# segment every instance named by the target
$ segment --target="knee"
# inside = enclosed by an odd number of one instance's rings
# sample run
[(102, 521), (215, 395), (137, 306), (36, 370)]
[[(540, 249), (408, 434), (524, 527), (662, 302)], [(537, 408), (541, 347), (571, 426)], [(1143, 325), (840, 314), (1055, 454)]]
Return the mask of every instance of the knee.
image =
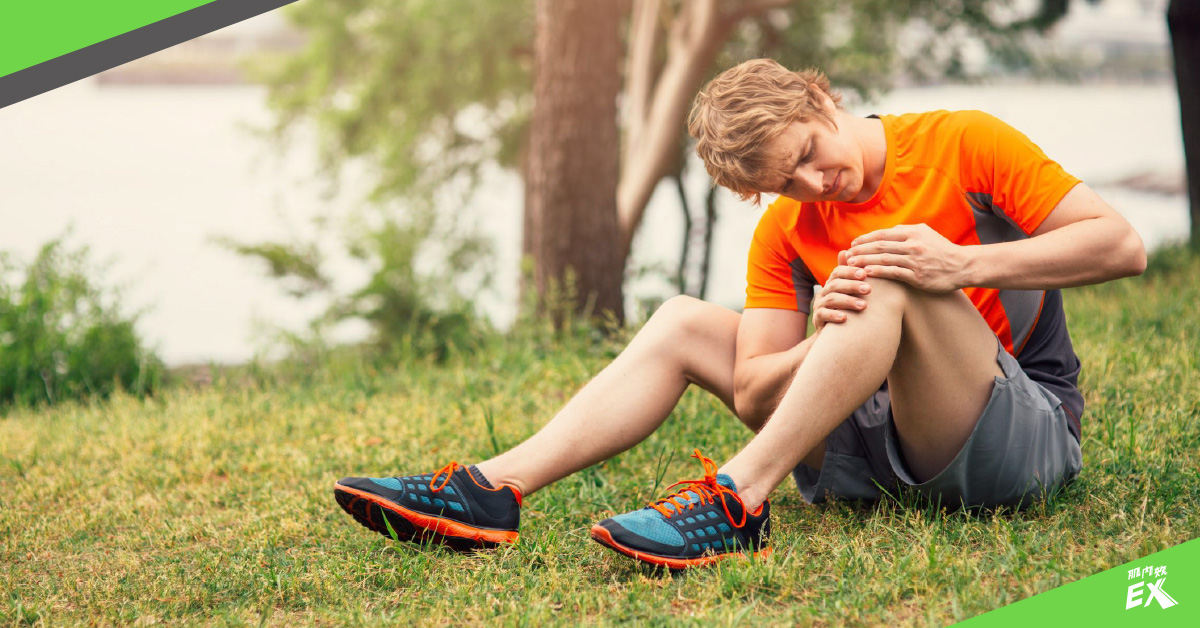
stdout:
[(639, 336), (644, 336), (643, 342), (648, 343), (661, 354), (686, 356), (698, 347), (707, 345), (709, 340), (716, 337), (732, 336), (720, 325), (729, 323), (727, 318), (721, 316), (723, 307), (685, 295), (679, 295), (666, 300), (654, 313), (639, 333)]
[(655, 312), (647, 323), (645, 329), (651, 331), (657, 336), (673, 340), (683, 339), (694, 336), (702, 327), (706, 320), (705, 312), (713, 305), (699, 299), (685, 295), (677, 295), (664, 302)]
[(903, 310), (915, 295), (916, 290), (904, 282), (890, 279), (878, 278), (868, 278), (866, 281), (871, 289), (866, 299), (870, 307), (880, 307), (893, 308), (899, 311)]

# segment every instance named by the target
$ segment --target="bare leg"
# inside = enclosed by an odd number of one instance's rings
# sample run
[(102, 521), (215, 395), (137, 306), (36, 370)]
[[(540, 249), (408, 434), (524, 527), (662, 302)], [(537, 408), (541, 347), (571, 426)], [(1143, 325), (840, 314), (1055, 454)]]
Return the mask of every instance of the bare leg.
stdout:
[(721, 469), (734, 479), (747, 506), (755, 509), (800, 461), (802, 454), (821, 441), (887, 379), (902, 451), (915, 477), (924, 481), (943, 469), (967, 440), (990, 395), (995, 376), (1003, 374), (995, 359), (996, 341), (989, 327), (962, 291), (941, 295), (922, 292), (895, 281), (874, 279), (866, 310), (849, 313), (845, 323), (825, 325), (772, 416), (758, 435)]
[(619, 356), (586, 385), (539, 432), (511, 450), (476, 465), (491, 482), (514, 485), (526, 495), (568, 475), (627, 450), (653, 433), (672, 411), (688, 385), (694, 383), (714, 394), (727, 406), (733, 409), (733, 372), (736, 333), (741, 314), (689, 297), (674, 297), (662, 305)]

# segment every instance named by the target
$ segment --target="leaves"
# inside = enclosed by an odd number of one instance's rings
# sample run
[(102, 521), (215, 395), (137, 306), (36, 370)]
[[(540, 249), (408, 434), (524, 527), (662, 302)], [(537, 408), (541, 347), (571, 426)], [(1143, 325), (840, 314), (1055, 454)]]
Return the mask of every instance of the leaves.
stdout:
[(273, 136), (282, 141), (297, 127), (311, 124), (316, 128), (322, 172), (336, 182), (340, 165), (360, 156), (379, 167), (373, 199), (403, 198), (428, 200), (446, 181), (476, 182), (483, 163), (500, 157), (511, 167), (520, 137), (514, 130), (525, 127), (530, 107), (532, 3), (464, 0), (356, 0), (348, 2), (296, 4), (287, 14), (308, 37), (306, 47), (290, 59), (263, 62), (258, 74), (270, 87), (270, 104), (278, 116)]
[(105, 397), (120, 388), (142, 395), (157, 387), (163, 371), (158, 358), (145, 348), (135, 329), (137, 316), (125, 316), (120, 309), (120, 291), (102, 288), (95, 277), (99, 274), (86, 247), (69, 250), (60, 238), (45, 244), (31, 263), (22, 267), (6, 255), (0, 255), (0, 405), (54, 403), (70, 398)]

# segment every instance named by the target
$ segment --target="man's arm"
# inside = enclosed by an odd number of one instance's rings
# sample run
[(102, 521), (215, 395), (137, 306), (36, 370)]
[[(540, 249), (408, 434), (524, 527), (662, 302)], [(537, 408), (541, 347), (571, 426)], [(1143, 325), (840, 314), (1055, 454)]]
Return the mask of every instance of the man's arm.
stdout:
[(1130, 224), (1086, 185), (1079, 184), (1066, 194), (1028, 239), (977, 246), (960, 246), (952, 243), (926, 225), (905, 225), (873, 232), (855, 239), (849, 251), (849, 265), (866, 269), (868, 276), (895, 279), (931, 292), (947, 292), (970, 286), (1006, 289), (1055, 289), (1103, 282), (1144, 272), (1146, 262), (1144, 245)]
[(781, 309), (749, 308), (742, 313), (737, 336), (734, 375), (734, 392), (735, 408), (742, 421), (757, 431), (765, 423), (806, 355), (816, 335), (806, 338), (808, 315), (802, 312)]
[(1127, 221), (1087, 186), (1081, 183), (1065, 195), (1029, 239), (974, 247), (966, 267), (966, 285), (1014, 289), (1054, 289), (1099, 283), (1144, 272), (1147, 263), (1145, 249), (1141, 238)]

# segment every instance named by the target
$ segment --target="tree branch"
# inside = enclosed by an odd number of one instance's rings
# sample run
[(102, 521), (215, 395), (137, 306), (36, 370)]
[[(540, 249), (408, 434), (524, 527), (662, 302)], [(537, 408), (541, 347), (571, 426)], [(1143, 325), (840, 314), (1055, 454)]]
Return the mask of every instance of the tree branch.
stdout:
[(641, 143), (653, 85), (657, 72), (656, 56), (660, 30), (661, 0), (635, 0), (631, 17), (630, 50), (627, 60), (626, 78), (627, 84), (627, 130), (622, 161), (628, 161)]

